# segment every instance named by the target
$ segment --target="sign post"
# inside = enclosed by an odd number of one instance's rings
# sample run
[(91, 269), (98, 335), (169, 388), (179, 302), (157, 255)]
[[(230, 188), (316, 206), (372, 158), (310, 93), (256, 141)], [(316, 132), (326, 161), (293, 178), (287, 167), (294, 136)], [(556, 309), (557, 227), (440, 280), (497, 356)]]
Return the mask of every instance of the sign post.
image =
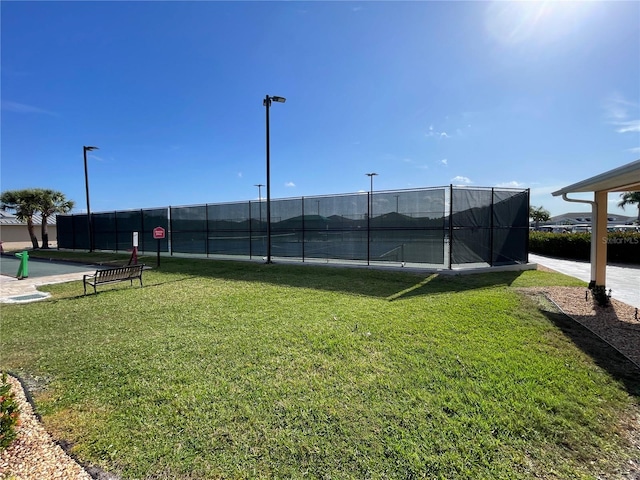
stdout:
[(157, 240), (157, 268), (159, 268), (160, 264), (160, 241), (165, 238), (165, 229), (162, 227), (158, 226), (153, 229), (153, 238)]
[(130, 266), (132, 263), (137, 266), (137, 260), (138, 236), (138, 232), (133, 232), (133, 245), (132, 254), (128, 263)]

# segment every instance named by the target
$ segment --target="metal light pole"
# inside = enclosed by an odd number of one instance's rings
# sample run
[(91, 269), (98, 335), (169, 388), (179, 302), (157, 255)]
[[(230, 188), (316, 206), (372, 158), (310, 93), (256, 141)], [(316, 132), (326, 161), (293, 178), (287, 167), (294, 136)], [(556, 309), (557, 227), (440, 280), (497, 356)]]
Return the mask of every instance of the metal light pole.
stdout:
[(99, 149), (98, 147), (92, 146), (83, 146), (84, 167), (85, 181), (86, 196), (87, 210), (88, 223), (89, 243), (89, 252), (93, 252), (94, 241), (93, 240), (93, 233), (91, 213), (90, 209), (89, 190), (88, 176), (87, 159), (87, 151), (91, 151)]
[(270, 144), (269, 121), (269, 109), (272, 101), (280, 103), (285, 103), (286, 99), (283, 97), (266, 95), (265, 99), (263, 100), (263, 104), (266, 108), (266, 174), (267, 178), (266, 182), (267, 198), (267, 256), (266, 263), (271, 263), (271, 221), (270, 188)]
[(365, 173), (367, 174), (365, 175), (370, 177), (370, 200), (371, 204), (370, 211), (370, 216), (372, 216), (373, 210), (373, 177), (378, 175), (377, 173), (373, 172), (369, 173)]
[(258, 187), (259, 193), (259, 217), (260, 225), (262, 222), (262, 208), (261, 187), (265, 186), (263, 185), (265, 184), (255, 184), (254, 186)]
[(370, 263), (370, 255), (371, 233), (371, 220), (373, 212), (373, 177), (378, 175), (376, 172), (366, 173), (366, 175), (370, 177), (370, 188), (368, 210), (369, 210), (367, 220), (367, 233), (368, 237), (367, 242), (367, 265), (371, 264)]

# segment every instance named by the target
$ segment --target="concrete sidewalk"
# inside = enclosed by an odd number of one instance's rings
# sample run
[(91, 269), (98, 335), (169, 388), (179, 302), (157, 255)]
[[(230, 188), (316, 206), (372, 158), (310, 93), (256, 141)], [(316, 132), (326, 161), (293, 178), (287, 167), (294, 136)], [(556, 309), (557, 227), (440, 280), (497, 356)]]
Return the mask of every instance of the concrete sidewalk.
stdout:
[(43, 277), (30, 277), (20, 280), (4, 275), (0, 275), (0, 303), (25, 303), (33, 301), (42, 300), (49, 297), (48, 293), (38, 291), (37, 286), (81, 280), (85, 273), (94, 273), (96, 269)]
[[(636, 308), (640, 308), (640, 266), (632, 265), (607, 265), (606, 272), (606, 287), (607, 291), (611, 289), (611, 297)], [(538, 264), (556, 271), (582, 280), (588, 283), (591, 279), (591, 264), (587, 262), (560, 259), (533, 254), (529, 253), (529, 262)]]

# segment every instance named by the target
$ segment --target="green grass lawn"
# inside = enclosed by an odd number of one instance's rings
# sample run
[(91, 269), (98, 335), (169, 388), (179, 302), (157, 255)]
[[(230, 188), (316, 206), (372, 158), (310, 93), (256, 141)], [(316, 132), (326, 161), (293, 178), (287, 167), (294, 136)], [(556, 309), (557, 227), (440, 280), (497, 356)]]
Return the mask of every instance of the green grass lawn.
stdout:
[[(126, 479), (293, 478), (400, 478), (487, 479), (539, 478), (556, 479), (610, 477), (634, 453), (621, 435), (627, 416), (639, 412), (640, 379), (629, 363), (559, 315), (543, 310), (534, 300), (517, 292), (514, 287), (585, 284), (563, 275), (535, 271), (458, 276), (428, 276), (405, 272), (163, 258), (160, 270), (145, 271), (143, 288), (124, 283), (99, 288), (99, 294), (83, 296), (81, 282), (42, 287), (54, 295), (49, 301), (20, 305), (2, 305), (0, 368), (19, 374), (33, 389), (37, 409), (50, 432), (73, 445), (72, 451), (83, 463), (97, 465)], [(147, 264), (156, 265), (153, 257), (145, 258)]]

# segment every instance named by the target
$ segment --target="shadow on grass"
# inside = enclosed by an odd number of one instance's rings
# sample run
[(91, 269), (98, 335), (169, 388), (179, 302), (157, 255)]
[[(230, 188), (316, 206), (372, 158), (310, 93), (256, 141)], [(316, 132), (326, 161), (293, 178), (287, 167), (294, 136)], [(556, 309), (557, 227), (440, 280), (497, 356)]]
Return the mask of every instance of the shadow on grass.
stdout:
[[(391, 301), (419, 296), (451, 292), (457, 292), (511, 285), (523, 272), (491, 272), (467, 275), (436, 274), (432, 272), (405, 270), (378, 269), (362, 267), (338, 266), (322, 266), (306, 264), (268, 264), (263, 263), (207, 259), (163, 258), (159, 268), (155, 268), (156, 258), (149, 256), (140, 256), (139, 262), (150, 266), (152, 270), (164, 273), (186, 275), (190, 277), (205, 277), (236, 281), (262, 282), (274, 285), (284, 285), (299, 288), (306, 288), (382, 298)], [(124, 255), (100, 253), (83, 254), (74, 253), (68, 258), (66, 252), (55, 252), (53, 260), (66, 260), (99, 263), (103, 265), (126, 262)], [(145, 281), (145, 286), (151, 286), (155, 283)]]
[(511, 285), (523, 272), (491, 272), (468, 275), (445, 275), (423, 271), (375, 269), (362, 267), (270, 264), (211, 260), (206, 261), (171, 259), (175, 261), (164, 262), (158, 271), (170, 273), (176, 273), (230, 280), (253, 282), (263, 282), (275, 285), (284, 285), (299, 288), (307, 288), (383, 298), (391, 301), (419, 296), (451, 292), (457, 292)]
[[(197, 277), (193, 275), (187, 275), (181, 278), (151, 283), (143, 283), (142, 287), (135, 280), (133, 285), (129, 285), (126, 280), (121, 282), (102, 286), (98, 288), (96, 293), (94, 293), (92, 287), (88, 288), (86, 295), (83, 291), (77, 295), (67, 296), (48, 300), (53, 303), (62, 301), (75, 300), (83, 298), (88, 298), (103, 293), (118, 291), (122, 289), (136, 288), (151, 288), (158, 287), (163, 285), (177, 283), (187, 281)], [(78, 280), (81, 288), (82, 286), (82, 280)]]
[(542, 307), (540, 311), (570, 339), (576, 346), (593, 359), (596, 364), (610, 374), (616, 380), (623, 384), (630, 395), (640, 398), (640, 368), (621, 353), (587, 328), (561, 312), (551, 311)]
[(417, 283), (414, 285), (387, 298), (391, 301), (419, 296), (456, 292), (460, 293), (466, 291), (497, 287), (500, 286), (510, 286), (522, 274), (521, 270), (511, 272), (492, 272), (464, 275), (434, 274)]

